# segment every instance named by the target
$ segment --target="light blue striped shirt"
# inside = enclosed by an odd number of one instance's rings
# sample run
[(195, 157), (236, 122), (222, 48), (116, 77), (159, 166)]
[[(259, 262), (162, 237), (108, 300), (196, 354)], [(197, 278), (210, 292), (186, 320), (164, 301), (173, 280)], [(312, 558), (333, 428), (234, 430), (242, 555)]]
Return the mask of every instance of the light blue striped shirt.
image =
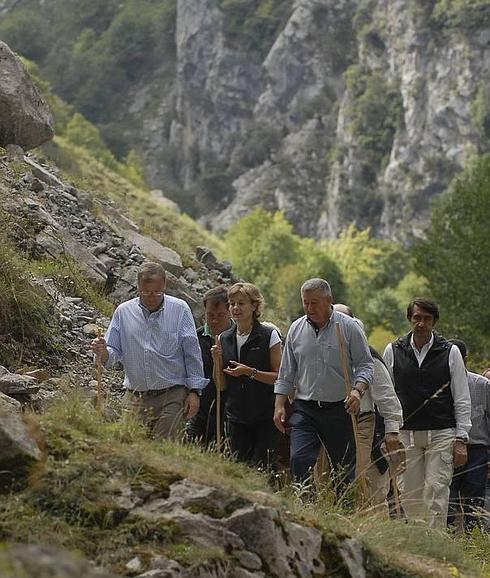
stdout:
[(106, 338), (109, 357), (105, 367), (110, 367), (119, 361), (123, 364), (125, 373), (124, 386), (129, 390), (143, 391), (168, 388), (177, 385), (183, 385), (190, 389), (203, 389), (209, 380), (204, 377), (202, 358), (195, 325), (190, 308), (183, 300), (165, 294), (163, 305), (157, 311), (151, 312), (141, 304), (139, 298), (134, 298), (119, 305), (115, 311), (107, 332)]
[(278, 378), (275, 384), (275, 394), (291, 395), (295, 384), (297, 388), (296, 397), (300, 399), (333, 402), (340, 401), (346, 397), (346, 386), (344, 382), (341, 359), (335, 325), (339, 323), (341, 335), (344, 342), (349, 376), (349, 390), (356, 382), (373, 383), (374, 365), (364, 333), (353, 319), (333, 309), (327, 325), (317, 331), (304, 316), (294, 322), (290, 327), (283, 352)]

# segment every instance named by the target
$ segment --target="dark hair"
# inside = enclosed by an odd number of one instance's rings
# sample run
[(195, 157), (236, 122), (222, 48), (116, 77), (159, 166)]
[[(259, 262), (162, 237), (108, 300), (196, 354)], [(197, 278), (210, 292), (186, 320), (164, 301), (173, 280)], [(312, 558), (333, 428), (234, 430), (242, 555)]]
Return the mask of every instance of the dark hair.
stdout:
[(229, 303), (228, 300), (228, 291), (227, 287), (223, 285), (218, 286), (213, 288), (209, 290), (204, 294), (203, 299), (203, 303), (206, 308), (207, 301), (211, 301), (217, 304), (220, 303), (224, 303), (227, 307)]
[(463, 360), (466, 359), (467, 355), (467, 347), (464, 341), (463, 341), (459, 339), (448, 339), (448, 343), (449, 342), (457, 346), (461, 353)]
[(422, 309), (428, 313), (432, 314), (435, 323), (439, 318), (439, 306), (433, 301), (429, 299), (423, 298), (414, 298), (409, 304), (407, 308), (407, 319), (410, 320), (413, 314), (413, 311), (416, 306)]
[(151, 281), (155, 278), (162, 278), (164, 281), (166, 278), (165, 270), (161, 264), (153, 262), (144, 262), (138, 270), (137, 277), (137, 282), (144, 281)]

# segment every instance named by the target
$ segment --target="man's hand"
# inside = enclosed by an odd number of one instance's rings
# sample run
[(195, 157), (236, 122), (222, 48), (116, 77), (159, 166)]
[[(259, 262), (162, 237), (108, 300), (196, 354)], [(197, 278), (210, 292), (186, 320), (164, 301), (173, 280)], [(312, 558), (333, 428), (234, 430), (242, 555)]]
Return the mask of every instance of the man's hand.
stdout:
[(187, 396), (184, 403), (184, 418), (188, 420), (193, 418), (197, 413), (199, 409), (200, 403), (200, 399), (198, 395), (194, 392), (190, 392)]
[(287, 396), (278, 394), (276, 397), (274, 416), (273, 420), (276, 427), (282, 434), (286, 433), (286, 414), (285, 403)]
[(390, 461), (392, 470), (398, 475), (405, 470), (406, 456), (404, 446), (397, 433), (392, 432), (385, 434), (383, 447), (386, 454)]
[(104, 365), (107, 361), (109, 356), (105, 339), (102, 337), (97, 337), (91, 342), (91, 346), (98, 360)]
[(353, 389), (345, 400), (345, 407), (348, 413), (352, 415), (356, 415), (359, 411), (360, 406), (361, 394), (355, 389)]
[(457, 439), (454, 444), (453, 451), (453, 465), (454, 469), (461, 467), (467, 462), (467, 450), (465, 442)]

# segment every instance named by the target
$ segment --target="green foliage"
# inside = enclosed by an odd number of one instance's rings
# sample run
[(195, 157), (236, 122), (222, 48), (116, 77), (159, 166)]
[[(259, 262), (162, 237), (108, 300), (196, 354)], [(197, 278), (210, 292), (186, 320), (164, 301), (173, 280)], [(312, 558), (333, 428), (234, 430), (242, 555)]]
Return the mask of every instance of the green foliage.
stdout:
[(260, 57), (264, 57), (273, 43), (281, 27), (285, 22), (292, 9), (292, 0), (217, 0), (224, 17), (224, 30), (228, 42), (257, 52)]
[(300, 237), (294, 233), (291, 224), (286, 221), (282, 213), (271, 213), (259, 207), (235, 223), (225, 235), (225, 256), (233, 262), (235, 274), (257, 285), (261, 290), (269, 307), (268, 312), (281, 327), (286, 329), (291, 321), (303, 314), (300, 290), (302, 283), (309, 278), (318, 277), (327, 279), (331, 284), (337, 300), (342, 300), (346, 294), (346, 290), (341, 272), (326, 250), (317, 244), (314, 240)]
[(335, 301), (340, 302), (345, 301), (347, 292), (342, 275), (339, 268), (324, 249), (312, 239), (300, 238), (299, 255), (297, 261), (286, 265), (280, 268), (274, 277), (272, 289), (275, 311), (281, 319), (290, 322), (304, 314), (300, 293), (300, 288), (304, 281), (311, 278), (322, 278), (328, 280), (332, 288)]
[(21, 365), (24, 347), (37, 345), (47, 347), (50, 333), (49, 322), (52, 313), (47, 295), (37, 287), (28, 273), (28, 264), (27, 260), (12, 243), (10, 239), (11, 224), (1, 214), (0, 244), (0, 365)]
[(471, 104), (471, 112), (472, 120), (481, 137), (488, 143), (490, 140), (490, 89), (487, 84), (481, 83)]
[(470, 30), (476, 27), (484, 29), (490, 24), (490, 6), (487, 0), (437, 0), (434, 5), (432, 13), (433, 21), (439, 25), (449, 28), (461, 28)]
[(13, 50), (21, 52), (21, 54), (30, 59), (35, 60), (44, 58), (48, 52), (50, 43), (49, 26), (47, 21), (40, 11), (36, 11), (32, 6), (24, 6), (12, 11), (6, 16), (2, 15), (2, 19), (0, 22), (0, 39), (8, 43)]
[(468, 165), (464, 172), (453, 181), (448, 192), (439, 198), (434, 204), (430, 226), (427, 231), (426, 238), (417, 244), (414, 250), (417, 270), (427, 278), (431, 293), (441, 305), (441, 325), (447, 334), (464, 339), (472, 349), (483, 357), (490, 357), (490, 302), (488, 298), (488, 273), (490, 269), (490, 245), (488, 241), (488, 224), (490, 220), (490, 197), (488, 190), (490, 179), (490, 154), (475, 159)]
[(358, 65), (353, 65), (346, 72), (346, 83), (350, 99), (347, 112), (350, 120), (349, 127), (359, 146), (362, 150), (362, 155), (370, 172), (366, 171), (365, 181), (369, 184), (374, 181), (376, 173), (384, 159), (390, 152), (396, 130), (402, 126), (403, 120), (403, 109), (401, 95), (398, 88), (387, 81), (384, 75), (377, 71), (365, 69)]
[(404, 310), (406, 306), (406, 295), (404, 290), (408, 282), (415, 282), (415, 278), (409, 276), (412, 265), (405, 249), (395, 242), (372, 238), (369, 229), (360, 230), (351, 225), (341, 233), (338, 239), (324, 243), (325, 250), (338, 266), (347, 287), (347, 304), (353, 309), (356, 316), (363, 320), (368, 334), (376, 325), (395, 333), (404, 331)]
[(159, 63), (162, 53), (171, 53), (175, 50), (174, 43), (176, 0), (107, 0), (103, 2), (96, 0), (55, 0), (40, 6), (33, 2), (6, 14), (0, 23), (0, 37), (10, 44), (13, 49), (36, 61), (58, 94), (76, 107), (79, 112), (91, 120), (105, 124), (112, 115), (116, 115), (119, 107), (134, 81), (153, 71)]
[(300, 252), (300, 238), (293, 233), (292, 225), (287, 222), (282, 213), (269, 213), (261, 207), (248, 214), (233, 225), (225, 235), (226, 256), (233, 263), (236, 274), (259, 286), (270, 305), (272, 298), (272, 284), (277, 271), (283, 266), (297, 262)]
[(81, 271), (77, 262), (67, 256), (54, 261), (49, 260), (39, 261), (34, 261), (29, 264), (29, 269), (35, 274), (53, 278), (61, 291), (66, 294), (75, 297), (82, 297), (85, 301), (93, 306), (106, 316), (110, 317), (114, 311), (114, 305), (104, 297), (104, 295), (96, 288), (92, 286)]
[(67, 124), (65, 135), (67, 139), (77, 146), (82, 147), (88, 150), (90, 154), (97, 158), (107, 166), (111, 168), (117, 168), (117, 162), (115, 158), (103, 142), (98, 129), (93, 124), (88, 121), (79, 113), (75, 113)]

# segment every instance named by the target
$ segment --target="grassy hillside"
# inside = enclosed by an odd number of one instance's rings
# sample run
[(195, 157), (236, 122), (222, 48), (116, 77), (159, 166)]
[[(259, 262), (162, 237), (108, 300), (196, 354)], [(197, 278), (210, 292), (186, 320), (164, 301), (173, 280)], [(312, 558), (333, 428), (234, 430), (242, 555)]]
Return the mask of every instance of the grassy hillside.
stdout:
[[(189, 567), (225, 560), (229, 554), (219, 549), (200, 549), (186, 542), (173, 522), (156, 521), (151, 524), (134, 514), (129, 516), (118, 501), (128, 488), (167, 496), (170, 484), (184, 478), (219, 488), (245, 501), (274, 507), (288, 512), (285, 516), (321, 530), (333, 552), (340, 539), (351, 536), (361, 540), (367, 552), (369, 577), (417, 577), (482, 576), (490, 561), (484, 537), (475, 533), (472, 538), (456, 540), (422, 526), (385, 521), (367, 512), (353, 513), (334, 506), (325, 498), (305, 507), (288, 492), (272, 494), (268, 488), (266, 477), (210, 452), (203, 452), (193, 446), (149, 441), (141, 428), (128, 421), (116, 424), (106, 423), (76, 392), (66, 394), (41, 417), (41, 437), (48, 459), (32, 473), (29, 486), (23, 492), (0, 497), (0, 541), (28, 543), (45, 542), (79, 552), (114, 571), (128, 575), (124, 564), (137, 554), (144, 560), (155, 553), (170, 557)], [(201, 508), (192, 512), (215, 516), (212, 511)], [(332, 566), (330, 575), (337, 576)]]

